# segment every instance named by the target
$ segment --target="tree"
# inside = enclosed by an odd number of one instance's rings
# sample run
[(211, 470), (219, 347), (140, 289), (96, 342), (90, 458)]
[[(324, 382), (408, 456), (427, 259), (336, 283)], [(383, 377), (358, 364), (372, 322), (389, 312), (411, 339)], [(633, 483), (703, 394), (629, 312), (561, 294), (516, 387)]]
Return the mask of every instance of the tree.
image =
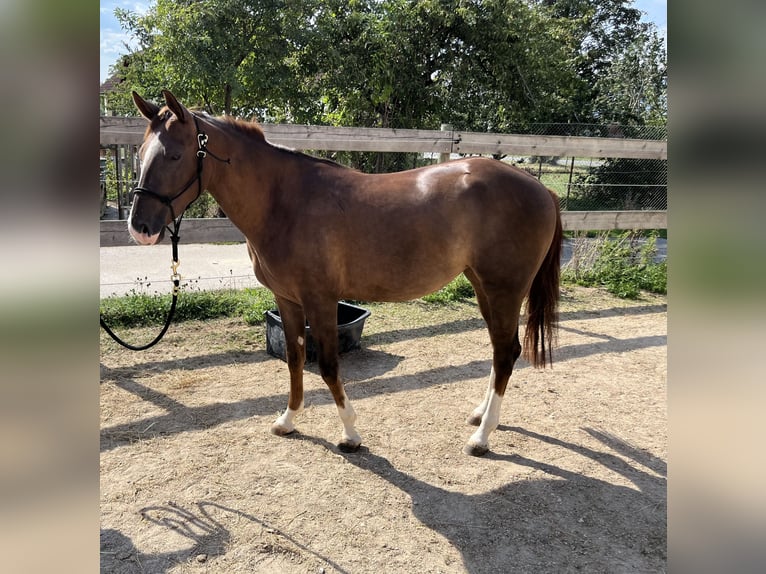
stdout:
[(292, 54), (299, 47), (302, 25), (306, 24), (312, 12), (311, 2), (294, 2), (286, 0), (157, 0), (156, 5), (144, 16), (122, 9), (115, 11), (122, 25), (138, 39), (139, 49), (133, 53), (133, 65), (123, 85), (126, 98), (132, 88), (150, 96), (159, 96), (161, 89), (170, 89), (192, 105), (199, 105), (214, 114), (250, 115), (263, 110), (283, 108), (285, 102), (301, 100), (300, 77), (292, 68)]
[(663, 42), (654, 30), (646, 30), (638, 33), (597, 80), (594, 107), (598, 114), (607, 121), (614, 121), (626, 125), (665, 125), (667, 120), (667, 79), (666, 52)]
[[(561, 18), (569, 22), (575, 55), (574, 66), (579, 79), (573, 94), (577, 121), (585, 123), (607, 123), (615, 121), (643, 124), (647, 122), (666, 121), (666, 105), (661, 101), (665, 96), (649, 96), (653, 102), (642, 107), (635, 104), (637, 92), (646, 95), (648, 89), (664, 91), (666, 82), (666, 53), (653, 24), (641, 22), (641, 12), (632, 6), (633, 0), (540, 0), (540, 4), (554, 18)], [(637, 68), (637, 59), (641, 61), (641, 79), (631, 75)], [(644, 86), (638, 86), (637, 82), (644, 82)]]
[[(436, 129), (444, 122), (463, 130), (509, 132), (527, 131), (533, 123), (602, 122), (663, 123), (666, 115), (664, 50), (650, 26), (640, 23), (640, 13), (626, 0), (159, 0), (144, 16), (118, 9), (121, 24), (134, 35), (140, 47), (128, 56), (128, 67), (121, 69), (123, 98), (121, 112), (133, 111), (129, 96), (132, 88), (151, 98), (160, 98), (161, 89), (169, 88), (190, 105), (198, 105), (215, 114), (227, 113), (269, 121), (379, 127)], [(356, 154), (354, 164), (369, 170), (412, 166), (410, 162), (403, 164)]]

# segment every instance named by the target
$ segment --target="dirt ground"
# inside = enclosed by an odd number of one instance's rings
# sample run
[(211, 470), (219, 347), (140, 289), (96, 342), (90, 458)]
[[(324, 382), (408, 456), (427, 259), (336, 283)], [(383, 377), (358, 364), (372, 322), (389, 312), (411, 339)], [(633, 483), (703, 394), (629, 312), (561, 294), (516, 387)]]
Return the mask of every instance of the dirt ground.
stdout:
[[(490, 367), (489, 339), (474, 303), (437, 307), (422, 304), (372, 305), (360, 348), (342, 356), (341, 368), (348, 394), (356, 409), (363, 446), (356, 454), (341, 454), (334, 445), (342, 433), (339, 417), (314, 364), (307, 367), (305, 409), (291, 438), (270, 435), (269, 424), (286, 407), (287, 365), (265, 353), (265, 329), (230, 320), (176, 324), (160, 345), (139, 354), (123, 350), (101, 336), (101, 565), (104, 573), (410, 573), (663, 572), (666, 568), (667, 411), (666, 406), (666, 298), (648, 295), (637, 301), (618, 300), (598, 290), (568, 287), (564, 292), (558, 345), (553, 370), (536, 371), (520, 359), (506, 394), (500, 426), (490, 439), (491, 452), (483, 458), (468, 457), (460, 451), (474, 429), (464, 421), (483, 396)], [(133, 329), (124, 335), (134, 340), (150, 334)]]

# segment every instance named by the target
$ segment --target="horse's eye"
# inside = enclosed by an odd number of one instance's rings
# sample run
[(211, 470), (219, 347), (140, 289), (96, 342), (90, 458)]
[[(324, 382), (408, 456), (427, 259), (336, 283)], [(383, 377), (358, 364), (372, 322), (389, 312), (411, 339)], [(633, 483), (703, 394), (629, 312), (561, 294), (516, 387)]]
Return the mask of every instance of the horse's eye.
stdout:
[(170, 155), (170, 159), (173, 160), (178, 160), (181, 158), (181, 154), (179, 153), (174, 153)]

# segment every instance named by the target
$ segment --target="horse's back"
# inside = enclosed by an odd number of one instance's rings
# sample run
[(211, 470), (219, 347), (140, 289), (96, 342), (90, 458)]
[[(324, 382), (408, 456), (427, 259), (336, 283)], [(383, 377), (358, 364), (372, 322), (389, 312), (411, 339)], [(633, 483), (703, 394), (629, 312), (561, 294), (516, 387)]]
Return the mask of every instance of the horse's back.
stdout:
[(497, 160), (485, 158), (469, 158), (402, 173), (402, 181), (410, 180), (409, 191), (405, 183), (398, 186), (399, 194), (410, 198), (421, 221), (426, 224), (449, 222), (441, 227), (455, 239), (472, 243), (475, 249), (490, 249), (492, 244), (506, 244), (509, 249), (514, 247), (532, 249), (536, 242), (545, 243), (545, 238), (551, 236), (555, 228), (558, 210), (556, 197), (536, 178), (523, 170)]

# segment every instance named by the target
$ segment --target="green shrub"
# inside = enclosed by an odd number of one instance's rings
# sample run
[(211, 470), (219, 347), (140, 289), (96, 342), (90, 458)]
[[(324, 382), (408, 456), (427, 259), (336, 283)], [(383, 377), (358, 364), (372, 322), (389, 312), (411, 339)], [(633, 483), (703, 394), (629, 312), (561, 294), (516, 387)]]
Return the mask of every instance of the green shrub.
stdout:
[(627, 232), (615, 239), (603, 234), (598, 238), (589, 242), (575, 242), (572, 260), (562, 271), (562, 279), (583, 286), (598, 286), (621, 298), (636, 299), (642, 290), (663, 294), (667, 293), (667, 261), (655, 262), (656, 250), (656, 233), (643, 242), (637, 241), (637, 235), (631, 232)]
[(218, 205), (214, 198), (205, 190), (187, 209), (185, 213), (185, 218), (213, 218), (218, 216)]
[(446, 304), (452, 302), (459, 302), (473, 297), (475, 293), (471, 284), (465, 276), (461, 274), (443, 288), (431, 294), (427, 295), (422, 298), (423, 301), (434, 304)]

